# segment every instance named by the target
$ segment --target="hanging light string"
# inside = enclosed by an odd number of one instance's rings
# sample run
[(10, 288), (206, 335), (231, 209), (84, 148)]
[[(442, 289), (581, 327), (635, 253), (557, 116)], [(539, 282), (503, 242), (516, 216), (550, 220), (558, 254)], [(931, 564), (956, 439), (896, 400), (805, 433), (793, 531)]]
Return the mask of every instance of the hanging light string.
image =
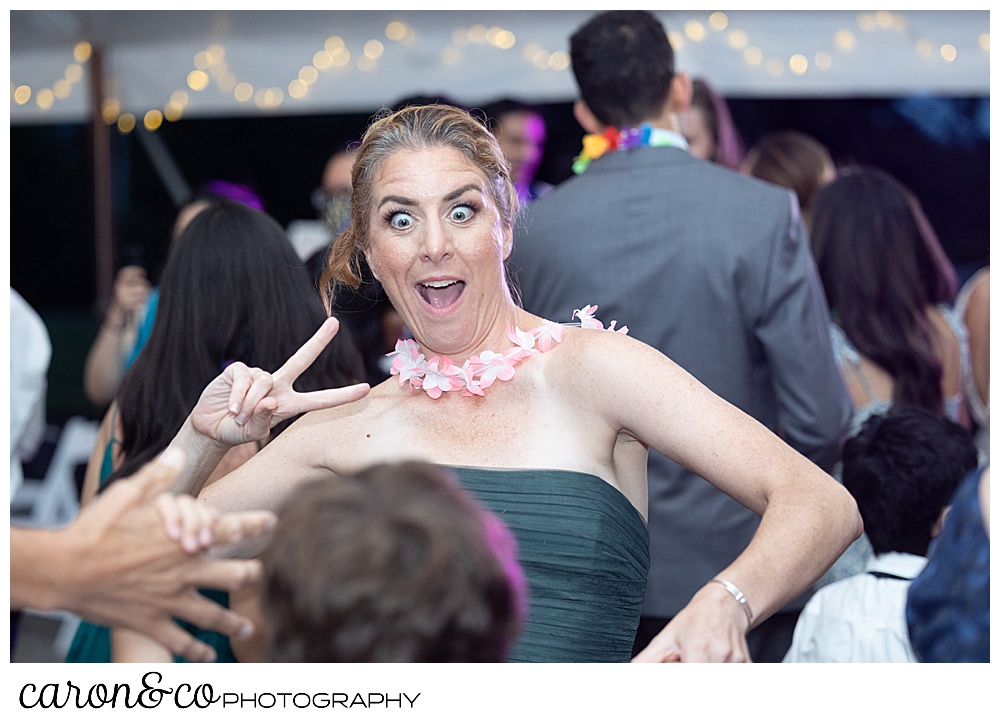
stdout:
[[(294, 101), (307, 97), (311, 88), (322, 75), (331, 71), (349, 69), (352, 59), (359, 72), (374, 72), (387, 48), (381, 39), (373, 38), (365, 42), (360, 52), (352, 54), (341, 37), (333, 35), (312, 56), (311, 63), (302, 66), (285, 87), (261, 87), (237, 76), (230, 68), (223, 45), (213, 44), (194, 55), (193, 68), (161, 108), (148, 109), (142, 116), (144, 128), (156, 131), (164, 121), (175, 122), (183, 117), (193, 93), (201, 93), (214, 83), (218, 91), (232, 95), (239, 104), (253, 101), (260, 110), (274, 110), (282, 105), (286, 96)], [(813, 67), (824, 73), (831, 69), (838, 55), (854, 50), (858, 43), (857, 31), (845, 27), (836, 31), (829, 46), (816, 49), (809, 58), (805, 53), (797, 53), (786, 59), (778, 54), (767, 52), (743, 29), (730, 26), (730, 18), (722, 11), (687, 20), (682, 31), (669, 31), (668, 37), (675, 51), (680, 51), (689, 43), (702, 43), (714, 33), (723, 33), (730, 48), (740, 54), (747, 65), (762, 69), (775, 78), (782, 76), (787, 68), (794, 76), (803, 76)], [(938, 55), (948, 64), (956, 60), (958, 52), (954, 45), (916, 36), (903, 13), (879, 11), (874, 13), (859, 13), (855, 18), (857, 29), (863, 35), (887, 31), (908, 32), (914, 40), (914, 52), (924, 60)], [(17, 85), (11, 80), (11, 97), (14, 105), (23, 106), (33, 98), (42, 111), (50, 109), (56, 101), (67, 98), (83, 75), (82, 66), (89, 60), (92, 50), (88, 42), (80, 41), (73, 50), (74, 62), (66, 66), (64, 77), (35, 92), (27, 84)], [(502, 51), (511, 50), (518, 43), (514, 33), (506, 28), (477, 25), (455, 28), (448, 43), (438, 50), (439, 62), (446, 66), (457, 66), (462, 62), (467, 46), (488, 45)], [(566, 71), (570, 65), (570, 56), (563, 50), (551, 51), (531, 40), (521, 46), (521, 58), (540, 71)], [(123, 111), (121, 100), (112, 94), (103, 102), (102, 115), (106, 124), (117, 124), (120, 133), (128, 133), (138, 124), (135, 115)], [(414, 28), (394, 20), (383, 30), (386, 40), (411, 49), (419, 45), (419, 38)], [(978, 47), (988, 53), (990, 49), (989, 32), (977, 36)]]

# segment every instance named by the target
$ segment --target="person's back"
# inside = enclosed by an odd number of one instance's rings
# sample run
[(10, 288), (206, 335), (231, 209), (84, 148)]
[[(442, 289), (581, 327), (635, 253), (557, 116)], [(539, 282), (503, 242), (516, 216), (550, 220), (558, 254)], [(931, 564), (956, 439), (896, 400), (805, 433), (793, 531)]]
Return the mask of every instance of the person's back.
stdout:
[[(670, 53), (662, 26), (645, 12), (601, 15), (573, 36), (573, 66), (583, 95), (576, 112), (593, 133), (650, 119), (650, 138), (666, 138), (666, 147), (641, 146), (600, 155), (584, 171), (529, 208), (518, 231), (511, 263), (527, 310), (547, 318), (565, 318), (584, 303), (597, 302), (601, 317), (628, 324), (630, 334), (660, 350), (716, 393), (776, 431), (783, 428), (786, 441), (827, 470), (835, 463), (850, 409), (826, 336), (828, 311), (812, 262), (797, 206), (791, 194), (688, 155), (680, 134), (669, 132), (670, 116), (684, 105), (686, 75), (661, 72), (662, 95), (631, 111), (614, 106), (619, 97), (603, 85), (601, 64), (606, 56), (632, 69), (631, 53)], [(736, 557), (753, 536), (760, 518), (701, 479), (653, 452), (649, 459), (649, 526), (652, 560), (643, 615), (655, 633), (682, 608), (694, 592)], [(616, 39), (615, 25), (644, 24), (633, 46)], [(632, 92), (640, 97), (651, 84), (643, 75), (650, 64), (639, 59)]]
[(909, 641), (905, 611), (910, 583), (926, 567), (928, 545), (941, 526), (942, 510), (961, 480), (976, 463), (976, 450), (968, 432), (958, 425), (916, 407), (895, 407), (884, 415), (870, 416), (859, 433), (844, 445), (843, 483), (855, 498), (876, 556), (867, 562), (865, 572), (825, 586), (809, 600), (796, 625), (793, 642), (783, 662), (918, 662)]

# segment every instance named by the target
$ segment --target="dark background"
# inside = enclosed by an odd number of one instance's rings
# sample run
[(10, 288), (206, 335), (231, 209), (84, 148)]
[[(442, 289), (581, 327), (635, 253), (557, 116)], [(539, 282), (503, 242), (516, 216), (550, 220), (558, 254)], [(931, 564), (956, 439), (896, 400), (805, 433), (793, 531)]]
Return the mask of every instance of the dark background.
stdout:
[[(989, 98), (905, 97), (901, 98), (825, 99), (729, 99), (731, 113), (748, 147), (765, 132), (793, 128), (810, 134), (828, 147), (838, 166), (855, 163), (882, 167), (915, 192), (963, 281), (989, 261)], [(100, 321), (95, 295), (95, 265), (89, 128), (83, 124), (11, 127), (11, 285), (43, 316), (53, 343), (48, 396), (49, 421), (58, 423), (73, 414), (99, 415), (83, 394), (81, 368)], [(158, 132), (192, 187), (214, 178), (243, 183), (255, 189), (269, 213), (285, 226), (293, 219), (315, 217), (309, 199), (327, 159), (343, 142), (359, 138), (371, 116), (370, 112), (338, 115), (194, 119), (165, 124)], [(114, 133), (112, 142), (117, 253), (120, 261), (141, 262), (155, 282), (164, 262), (175, 210), (134, 132), (124, 136)], [(549, 127), (549, 139), (538, 178), (554, 185), (566, 179), (584, 133), (573, 118), (571, 103), (542, 105)]]

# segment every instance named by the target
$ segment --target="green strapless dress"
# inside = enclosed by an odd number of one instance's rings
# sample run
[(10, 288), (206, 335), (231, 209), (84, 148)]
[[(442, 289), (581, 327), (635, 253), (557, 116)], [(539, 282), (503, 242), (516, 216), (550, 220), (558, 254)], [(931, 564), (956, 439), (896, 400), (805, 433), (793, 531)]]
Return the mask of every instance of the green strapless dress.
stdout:
[(620, 491), (598, 477), (585, 473), (556, 470), (462, 468), (452, 468), (468, 491), (502, 518), (518, 540), (520, 561), (530, 586), (530, 610), (525, 630), (508, 657), (511, 662), (629, 662), (639, 620), (649, 566), (649, 540), (646, 526), (637, 510)]

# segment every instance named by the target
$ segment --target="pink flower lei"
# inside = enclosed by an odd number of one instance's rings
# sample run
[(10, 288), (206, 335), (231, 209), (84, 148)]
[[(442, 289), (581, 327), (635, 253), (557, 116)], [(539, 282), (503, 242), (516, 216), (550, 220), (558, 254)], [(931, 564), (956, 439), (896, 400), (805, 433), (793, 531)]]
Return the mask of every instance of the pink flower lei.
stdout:
[[(394, 357), (391, 368), (391, 375), (399, 377), (399, 386), (409, 383), (411, 390), (422, 389), (432, 398), (437, 399), (445, 392), (462, 391), (463, 396), (485, 396), (483, 391), (497, 381), (509, 381), (515, 375), (515, 366), (528, 356), (549, 351), (554, 344), (562, 341), (563, 325), (545, 321), (542, 325), (527, 332), (507, 325), (506, 334), (514, 345), (503, 353), (484, 351), (467, 359), (462, 367), (457, 367), (449, 357), (433, 357), (427, 361), (415, 341), (410, 339), (397, 341), (395, 350), (386, 356)], [(578, 318), (581, 328), (604, 330), (604, 325), (593, 316), (598, 307), (593, 305), (574, 311), (572, 318)], [(617, 322), (613, 320), (606, 330), (627, 335), (627, 325), (615, 330)]]

